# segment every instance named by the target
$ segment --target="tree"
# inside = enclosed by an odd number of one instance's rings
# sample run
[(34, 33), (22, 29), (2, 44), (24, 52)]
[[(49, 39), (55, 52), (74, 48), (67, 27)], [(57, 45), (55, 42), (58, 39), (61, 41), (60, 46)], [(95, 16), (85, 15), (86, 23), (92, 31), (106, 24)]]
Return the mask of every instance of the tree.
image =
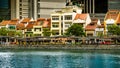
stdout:
[(116, 25), (112, 25), (107, 27), (108, 31), (108, 34), (113, 35), (120, 35), (120, 27)]
[(72, 26), (68, 28), (67, 32), (64, 34), (71, 36), (71, 35), (78, 36), (85, 36), (85, 34), (83, 30), (83, 27), (82, 26), (77, 24), (73, 24)]
[(22, 36), (22, 32), (14, 30), (10, 30), (4, 27), (0, 29), (0, 36), (9, 36), (13, 37), (17, 36), (21, 37)]
[(49, 28), (44, 28), (43, 31), (43, 36), (50, 36), (51, 34), (51, 32)]
[(1, 28), (0, 31), (0, 35), (3, 36), (7, 36), (9, 31), (8, 30), (7, 28)]
[(22, 35), (22, 31), (16, 31), (15, 34), (17, 37), (22, 37), (23, 33)]
[(9, 30), (8, 32), (8, 36), (15, 37), (22, 37), (22, 32), (14, 30)]

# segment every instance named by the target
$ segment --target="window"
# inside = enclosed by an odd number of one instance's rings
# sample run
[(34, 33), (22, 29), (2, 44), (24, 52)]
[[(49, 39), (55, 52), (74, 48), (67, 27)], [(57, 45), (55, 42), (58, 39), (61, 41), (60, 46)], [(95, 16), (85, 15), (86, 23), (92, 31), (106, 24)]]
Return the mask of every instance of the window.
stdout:
[(38, 15), (38, 18), (40, 18), (40, 15)]
[(59, 20), (59, 16), (52, 16), (52, 20)]
[(51, 26), (55, 28), (59, 27), (59, 24), (54, 24)]
[(20, 11), (22, 11), (22, 8), (20, 8)]
[(70, 26), (70, 24), (65, 24), (65, 28), (69, 28)]
[(15, 26), (9, 26), (9, 29), (15, 29)]
[(63, 20), (63, 16), (61, 16), (61, 20)]
[(35, 28), (34, 31), (41, 31), (41, 28)]
[(22, 2), (22, 0), (19, 1)]
[(65, 18), (65, 20), (72, 20), (72, 15), (66, 15)]
[(19, 5), (22, 6), (22, 4)]
[(20, 12), (20, 15), (22, 15), (22, 12)]
[(20, 16), (20, 19), (22, 19), (22, 16)]

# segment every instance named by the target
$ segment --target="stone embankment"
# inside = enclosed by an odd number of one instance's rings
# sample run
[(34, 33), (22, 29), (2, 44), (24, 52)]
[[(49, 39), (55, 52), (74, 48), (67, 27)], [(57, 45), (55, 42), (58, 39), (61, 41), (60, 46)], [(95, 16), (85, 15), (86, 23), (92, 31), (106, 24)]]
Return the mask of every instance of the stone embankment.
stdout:
[(119, 50), (120, 49), (120, 45), (41, 45), (27, 46), (20, 46), (16, 45), (12, 45), (10, 46), (1, 46), (0, 49), (35, 49), (40, 50), (44, 49), (45, 50), (53, 50), (51, 49), (60, 50)]

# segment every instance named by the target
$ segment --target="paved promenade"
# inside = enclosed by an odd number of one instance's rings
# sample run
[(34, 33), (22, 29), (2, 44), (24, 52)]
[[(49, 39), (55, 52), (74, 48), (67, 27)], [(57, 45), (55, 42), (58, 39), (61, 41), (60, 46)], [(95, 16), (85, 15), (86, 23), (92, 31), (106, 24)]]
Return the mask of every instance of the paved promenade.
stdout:
[(120, 45), (41, 45), (27, 46), (23, 46), (14, 45), (10, 46), (1, 46), (0, 49), (35, 49), (39, 50), (43, 49), (48, 50), (56, 49), (57, 50), (120, 50)]

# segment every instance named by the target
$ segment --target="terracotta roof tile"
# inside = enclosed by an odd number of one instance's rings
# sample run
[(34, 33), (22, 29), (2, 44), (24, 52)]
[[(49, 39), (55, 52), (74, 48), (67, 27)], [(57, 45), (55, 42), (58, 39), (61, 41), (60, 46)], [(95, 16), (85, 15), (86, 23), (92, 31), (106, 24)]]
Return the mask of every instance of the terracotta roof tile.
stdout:
[(87, 14), (76, 14), (75, 18), (73, 19), (75, 20), (80, 19), (85, 20), (87, 18)]
[(90, 24), (86, 26), (85, 29), (86, 31), (91, 30), (95, 30), (97, 26), (98, 25), (90, 25)]
[(26, 26), (26, 29), (32, 29), (34, 24), (30, 23)]
[(106, 15), (105, 20), (109, 19), (113, 19), (116, 20), (118, 15), (119, 15), (119, 11), (115, 10), (109, 10)]
[(49, 23), (47, 20), (45, 20), (42, 26), (43, 27), (47, 27)]
[(29, 18), (25, 18), (20, 22), (25, 23), (30, 22), (31, 19)]
[(15, 25), (20, 21), (18, 20), (11, 20), (9, 23), (9, 25)]
[(22, 23), (20, 23), (16, 25), (17, 30), (21, 30), (25, 29), (25, 25)]
[(34, 24), (34, 26), (39, 26), (40, 24), (40, 23), (36, 21)]
[(46, 19), (44, 18), (38, 18), (37, 21), (44, 21)]
[(48, 23), (48, 27), (52, 26), (51, 25), (51, 19), (49, 18), (46, 20), (50, 23)]
[(5, 25), (9, 24), (10, 20), (4, 20), (6, 21), (2, 21), (0, 24), (0, 26), (7, 26)]
[(102, 25), (98, 25), (97, 28), (104, 28), (106, 26)]
[(98, 22), (98, 18), (91, 18), (91, 21), (94, 22)]
[(118, 24), (120, 24), (120, 13), (119, 15), (116, 22)]
[(47, 21), (51, 21), (51, 18), (48, 18)]

